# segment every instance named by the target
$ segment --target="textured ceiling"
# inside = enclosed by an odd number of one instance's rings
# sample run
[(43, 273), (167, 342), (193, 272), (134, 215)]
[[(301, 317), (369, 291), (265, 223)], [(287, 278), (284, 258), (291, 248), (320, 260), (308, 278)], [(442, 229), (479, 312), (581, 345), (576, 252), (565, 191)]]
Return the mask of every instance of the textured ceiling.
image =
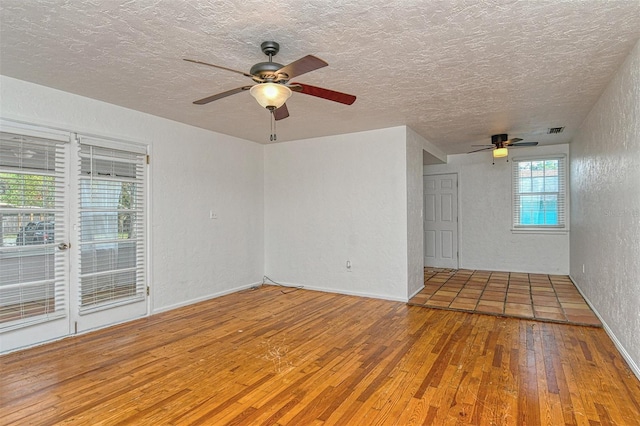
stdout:
[[(567, 143), (640, 36), (640, 1), (527, 1), (305, 0), (228, 0), (0, 0), (0, 74), (17, 78), (262, 143), (269, 143), (269, 114), (245, 92), (200, 107), (191, 101), (252, 82), (241, 75), (183, 61), (191, 58), (247, 72), (254, 63), (267, 60), (260, 50), (261, 41), (276, 40), (282, 48), (274, 60), (284, 65), (310, 53), (327, 61), (330, 65), (294, 79), (301, 82), (358, 95), (355, 104), (347, 106), (296, 93), (287, 103), (291, 116), (277, 123), (278, 141), (285, 141), (401, 125), (407, 125), (448, 154), (470, 151), (473, 143), (488, 143), (491, 134), (500, 133), (546, 143)], [(561, 135), (546, 135), (546, 128), (566, 126)]]

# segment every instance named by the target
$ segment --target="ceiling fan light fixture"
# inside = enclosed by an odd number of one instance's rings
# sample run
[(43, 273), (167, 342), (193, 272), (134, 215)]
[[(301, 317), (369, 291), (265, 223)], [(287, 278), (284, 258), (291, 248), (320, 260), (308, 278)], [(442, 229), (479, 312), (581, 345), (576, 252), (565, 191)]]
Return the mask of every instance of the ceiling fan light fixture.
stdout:
[(291, 96), (292, 92), (287, 86), (277, 83), (268, 82), (257, 84), (251, 87), (250, 93), (261, 106), (270, 110), (280, 108), (287, 100)]
[(496, 148), (494, 151), (493, 149), (493, 158), (502, 158), (508, 156), (508, 149), (504, 147), (500, 148)]

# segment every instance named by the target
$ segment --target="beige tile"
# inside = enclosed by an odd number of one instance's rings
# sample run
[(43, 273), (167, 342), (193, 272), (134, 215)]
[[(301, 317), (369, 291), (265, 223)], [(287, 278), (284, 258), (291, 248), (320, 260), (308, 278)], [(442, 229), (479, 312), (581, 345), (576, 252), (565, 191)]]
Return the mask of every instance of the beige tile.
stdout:
[(543, 320), (565, 321), (567, 321), (566, 317), (561, 313), (542, 313), (540, 314), (536, 313), (535, 318)]
[(434, 307), (443, 307), (474, 312), (490, 313), (563, 322), (570, 321), (580, 324), (602, 326), (568, 277), (542, 274), (513, 273), (497, 271), (452, 270), (441, 268), (425, 268), (425, 288), (411, 300), (411, 303)]
[(471, 289), (465, 288), (460, 291), (458, 295), (461, 297), (476, 298), (477, 298), (482, 294), (482, 290), (478, 289)]
[(485, 290), (480, 297), (482, 301), (483, 300), (494, 301), (499, 301), (501, 302), (505, 300), (505, 296), (506, 296), (504, 292), (500, 292), (490, 291)]
[(527, 304), (507, 303), (505, 305), (504, 312), (505, 314), (526, 317), (531, 318), (534, 316), (533, 311), (531, 305)]
[(529, 304), (530, 306), (531, 302), (531, 298), (530, 296), (526, 294), (512, 293), (508, 293), (507, 296), (506, 301), (510, 303)]
[(532, 298), (534, 306), (536, 305), (541, 306), (547, 306), (558, 307), (561, 305), (560, 304), (557, 299), (553, 296), (541, 296), (533, 295)]
[(458, 297), (460, 298), (457, 298), (451, 303), (450, 308), (457, 309), (470, 310), (474, 310), (476, 306), (478, 301), (476, 299), (472, 299), (462, 298)]
[(559, 314), (563, 314), (563, 310), (562, 309), (558, 307), (538, 306), (534, 306), (534, 311), (537, 315), (550, 314), (548, 313)]

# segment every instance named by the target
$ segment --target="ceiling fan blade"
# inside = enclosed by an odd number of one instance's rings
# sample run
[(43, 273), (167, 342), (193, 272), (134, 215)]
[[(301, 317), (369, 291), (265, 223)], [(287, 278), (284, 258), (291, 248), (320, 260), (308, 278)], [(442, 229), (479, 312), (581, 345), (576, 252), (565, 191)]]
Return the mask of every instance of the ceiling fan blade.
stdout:
[(349, 105), (353, 104), (356, 100), (356, 96), (343, 93), (327, 89), (309, 85), (300, 83), (291, 83), (290, 90), (313, 96)]
[(279, 69), (276, 73), (277, 75), (284, 74), (286, 75), (285, 79), (288, 80), (303, 74), (323, 67), (328, 66), (328, 63), (319, 58), (312, 55), (307, 55)]
[(251, 74), (233, 69), (221, 66), (208, 63), (196, 60), (188, 59), (184, 58), (183, 60), (189, 62), (208, 66), (228, 71), (236, 73), (243, 75), (247, 77), (254, 78)]
[(511, 147), (519, 147), (530, 146), (534, 146), (538, 145), (538, 142), (518, 142), (508, 145)]
[(288, 109), (286, 103), (274, 111), (274, 119), (277, 120), (281, 120), (286, 118), (290, 116), (289, 115)]
[(243, 86), (214, 95), (198, 100), (192, 102), (197, 105), (202, 105), (233, 95), (250, 89), (253, 86)]
[(470, 146), (474, 147), (492, 147), (495, 145), (489, 144), (475, 144)]
[(487, 150), (494, 149), (494, 148), (493, 144), (492, 146), (488, 146), (488, 147), (475, 150), (468, 152), (466, 153), (471, 153)]
[(518, 138), (512, 138), (502, 143), (505, 145), (511, 145), (517, 142), (519, 142), (523, 140), (524, 139)]

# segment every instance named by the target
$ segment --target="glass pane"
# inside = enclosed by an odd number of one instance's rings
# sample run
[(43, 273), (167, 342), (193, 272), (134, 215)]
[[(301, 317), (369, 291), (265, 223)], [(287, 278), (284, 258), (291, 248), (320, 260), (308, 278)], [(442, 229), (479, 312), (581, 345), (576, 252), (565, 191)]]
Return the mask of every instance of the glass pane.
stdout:
[(529, 196), (520, 196), (520, 225), (558, 225), (557, 196), (553, 195), (529, 195)]
[(557, 195), (546, 195), (544, 198), (544, 204), (543, 202), (544, 210), (544, 225), (558, 225), (558, 214)]
[(53, 244), (55, 240), (55, 214), (50, 212), (45, 212), (34, 209), (32, 212), (0, 212), (0, 247), (30, 246), (34, 245)]
[(519, 182), (519, 192), (522, 193), (527, 193), (532, 192), (532, 179), (530, 178), (521, 178)]
[(518, 175), (520, 178), (524, 178), (531, 177), (531, 162), (520, 162), (519, 165)]
[(136, 266), (136, 241), (124, 241), (118, 243), (105, 245), (100, 243), (83, 245), (81, 256), (81, 274), (86, 275), (114, 270), (132, 268)]
[(83, 175), (91, 175), (95, 177), (103, 176), (136, 178), (136, 168), (139, 154), (131, 153), (110, 149), (83, 145), (81, 149), (81, 171)]
[(556, 159), (554, 160), (545, 160), (545, 166), (546, 174), (549, 175), (558, 175), (558, 160)]
[(56, 171), (56, 144), (44, 139), (28, 137), (2, 132), (0, 135), (0, 167), (6, 169), (44, 171)]
[[(11, 134), (2, 132), (0, 136), (0, 249), (0, 299), (0, 327), (10, 327), (38, 319), (49, 319), (64, 311), (64, 276), (65, 272), (64, 257), (55, 247), (56, 217), (62, 218), (64, 178), (62, 174), (64, 151), (64, 145), (54, 141)], [(65, 228), (60, 225), (59, 233)]]
[(139, 245), (135, 238), (135, 223), (138, 218), (136, 210), (137, 182), (123, 181), (117, 178), (139, 178), (138, 173), (142, 173), (141, 163), (144, 159), (138, 154), (83, 145), (81, 149), (81, 165), (83, 177), (80, 186), (81, 228), (80, 232), (81, 242), (80, 276), (81, 290), (80, 304), (86, 309), (115, 302), (133, 300), (143, 296), (138, 270), (144, 265), (138, 265)]
[(532, 192), (544, 192), (545, 190), (544, 181), (544, 177), (536, 177), (531, 179), (532, 183)]
[(520, 225), (535, 225), (537, 220), (537, 213), (539, 202), (539, 196), (520, 196)]
[(532, 161), (531, 164), (531, 170), (532, 176), (539, 176), (544, 174), (544, 161)]
[(114, 301), (137, 296), (136, 275), (135, 271), (123, 271), (125, 272), (114, 273), (96, 276), (84, 277), (81, 292), (81, 304), (84, 306), (97, 305), (109, 301)]
[(55, 312), (56, 308), (55, 297), (55, 282), (47, 282), (45, 283), (37, 283), (32, 285), (3, 289), (0, 285), (0, 323), (13, 321), (36, 316), (49, 314)]
[(21, 252), (7, 253), (3, 253), (0, 257), (0, 293), (5, 294), (1, 287), (15, 284), (37, 282), (51, 280), (55, 280), (55, 247), (31, 247), (27, 250)]
[(0, 173), (0, 206), (4, 208), (54, 208), (55, 204), (55, 182), (54, 177), (34, 174)]

